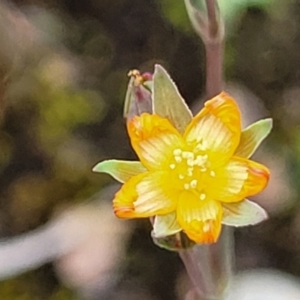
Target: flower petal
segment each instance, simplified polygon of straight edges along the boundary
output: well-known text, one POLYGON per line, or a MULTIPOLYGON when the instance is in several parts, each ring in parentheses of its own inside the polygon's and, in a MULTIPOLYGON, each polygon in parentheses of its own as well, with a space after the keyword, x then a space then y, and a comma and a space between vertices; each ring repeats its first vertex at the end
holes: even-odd
POLYGON ((240 141, 241 129, 241 121, 240 112, 234 100, 230 96, 223 92, 221 94, 206 102, 204 107, 192 121, 187 128, 184 137, 188 143, 192 145, 196 149, 198 148, 208 154, 211 165, 215 167, 222 165, 233 155, 240 141))
POLYGON ((221 230, 222 208, 220 203, 216 201, 208 199, 204 201, 202 201, 194 194, 190 192, 183 192, 180 197, 178 202, 177 213, 177 218, 178 222, 189 238, 197 243, 211 243, 216 242, 219 236, 221 230))
POLYGON ((175 84, 166 71, 162 66, 156 64, 153 80, 153 99, 154 113, 168 119, 175 127, 181 133, 183 133, 187 125, 191 122, 192 118, 192 114, 184 100, 181 96, 175 84))
POLYGON ((270 132, 272 128, 272 119, 268 119, 260 120, 252 124, 245 129, 242 133, 240 142, 238 147, 235 152, 236 157, 237 156, 245 157, 247 158, 251 156, 259 146, 263 140, 267 137, 270 132))
POLYGON ((224 215, 223 215, 222 224, 230 226, 240 227, 243 226, 254 225, 266 220, 268 216, 265 210, 257 204, 249 200, 245 199, 246 200, 236 203, 222 203, 224 215))
POLYGON ((167 166, 168 168, 169 161, 175 148, 182 147, 183 140, 179 133, 171 124, 168 120, 157 115, 152 115, 144 113, 140 116, 134 117, 128 124, 128 131, 131 141, 132 146, 140 159, 143 165, 152 170, 160 170, 167 166))
POLYGON ((111 160, 107 160, 97 164, 93 169, 94 172, 100 172, 107 173, 120 182, 123 183, 127 181, 132 177, 141 173, 147 172, 147 169, 138 161, 133 161, 111 160))
POLYGON ((120 191, 115 196, 113 203, 114 210, 116 215, 121 218, 140 218, 166 214, 170 213, 175 210, 178 196, 178 191, 171 186, 163 184, 169 176, 163 172, 148 172, 133 177, 123 185, 120 191))
POLYGON ((147 173, 143 173, 133 177, 126 182, 116 194, 113 200, 113 208, 115 213, 117 217, 122 218, 133 218, 137 217, 135 212, 134 203, 137 200, 138 196, 136 189, 137 184, 145 177, 147 173))
POLYGON ((263 190, 267 184, 270 175, 269 171, 265 166, 250 160, 238 157, 232 157, 226 165, 214 170, 214 177, 211 177, 207 180, 205 190, 208 196, 213 199, 224 202, 238 202, 249 196, 255 195, 263 190))
POLYGON ((154 221, 152 235, 155 238, 160 238, 172 235, 182 230, 182 229, 178 223, 176 217, 176 212, 173 212, 166 215, 156 216, 154 221))

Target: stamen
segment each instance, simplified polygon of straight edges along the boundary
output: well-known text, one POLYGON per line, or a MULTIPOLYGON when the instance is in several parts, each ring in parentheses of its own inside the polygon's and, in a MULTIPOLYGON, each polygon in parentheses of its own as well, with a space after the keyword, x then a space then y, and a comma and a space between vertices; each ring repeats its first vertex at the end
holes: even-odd
POLYGON ((199 200, 203 200, 201 201, 205 200, 206 196, 206 194, 202 193, 203 194, 200 194, 199 198, 201 199, 199 200))
POLYGON ((173 154, 174 156, 178 156, 181 155, 182 151, 181 149, 177 148, 178 149, 174 149, 173 154))
POLYGON ((211 177, 215 177, 216 175, 214 171, 210 171, 210 175, 211 177))
POLYGON ((201 143, 200 141, 198 145, 197 143, 196 150, 204 151, 208 149, 207 148, 208 145, 206 141, 201 141, 201 143))
POLYGON ((172 169, 175 169, 176 165, 174 164, 170 164, 170 166, 168 166, 172 169))
POLYGON ((176 156, 174 157, 176 162, 179 163, 183 162, 182 161, 182 158, 180 156, 176 156))
POLYGON ((194 153, 187 151, 183 151, 182 153, 182 157, 186 159, 193 159, 194 157, 194 153))
POLYGON ((205 162, 206 161, 205 156, 199 155, 196 157, 196 160, 194 162, 195 165, 202 166, 205 162))
POLYGON ((183 174, 179 174, 179 179, 182 179, 180 180, 184 179, 185 176, 183 174))
POLYGON ((199 170, 202 172, 206 172, 207 170, 207 168, 203 167, 199 170))
POLYGON ((190 157, 187 161, 187 165, 191 167, 195 166, 194 165, 194 160, 191 158, 190 157))
POLYGON ((197 184, 197 179, 196 181, 195 179, 190 182, 190 187, 192 188, 196 188, 197 184))
POLYGON ((186 184, 185 182, 184 187, 187 191, 190 187, 191 186, 187 183, 186 184))
POLYGON ((189 177, 193 176, 193 167, 187 169, 187 174, 189 177))

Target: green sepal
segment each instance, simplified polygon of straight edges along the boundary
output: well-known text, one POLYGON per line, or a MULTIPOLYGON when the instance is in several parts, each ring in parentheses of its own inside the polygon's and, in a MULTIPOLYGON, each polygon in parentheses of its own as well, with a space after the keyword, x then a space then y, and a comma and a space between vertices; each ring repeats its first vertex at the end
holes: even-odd
POLYGON ((266 119, 260 120, 252 124, 245 129, 242 133, 240 143, 235 153, 236 157, 237 156, 248 158, 252 155, 259 146, 263 140, 267 137, 270 132, 272 128, 273 123, 271 118, 266 119))
POLYGON ((181 133, 183 133, 187 125, 191 122, 192 118, 192 114, 184 100, 181 96, 175 84, 169 75, 163 67, 156 64, 153 79, 153 112, 163 117, 168 119, 177 129, 181 133))
POLYGON ((154 221, 152 235, 153 237, 158 238, 169 236, 177 233, 181 231, 182 229, 178 223, 176 217, 176 213, 174 212, 166 215, 156 216, 154 221))
POLYGON ((138 161, 132 161, 112 160, 105 160, 105 161, 98 163, 93 169, 94 172, 107 173, 120 182, 123 183, 127 181, 132 177, 139 174, 146 172, 147 172, 147 169, 138 161))
POLYGON ((223 215, 222 224, 230 226, 239 227, 253 225, 260 223, 268 218, 266 211, 260 206, 256 203, 246 199, 242 201, 237 203, 222 203, 223 209, 223 215))
POLYGON ((161 248, 171 251, 176 251, 176 252, 191 248, 196 245, 196 243, 190 240, 185 233, 181 231, 173 235, 161 238, 152 237, 154 243, 161 248))
POLYGON ((130 110, 131 102, 132 104, 133 94, 134 79, 132 76, 129 80, 126 92, 124 104, 123 113, 123 117, 126 118, 130 110))
POLYGON ((147 81, 146 80, 143 84, 143 85, 152 95, 153 85, 153 81, 151 80, 147 81))

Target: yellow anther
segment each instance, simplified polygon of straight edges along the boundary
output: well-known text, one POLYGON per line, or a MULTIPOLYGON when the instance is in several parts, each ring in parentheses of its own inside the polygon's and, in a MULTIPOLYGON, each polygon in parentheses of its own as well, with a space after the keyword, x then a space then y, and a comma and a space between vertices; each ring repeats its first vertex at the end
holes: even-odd
POLYGON ((206 194, 202 193, 201 193, 199 197, 201 201, 202 199, 202 201, 205 200, 206 196, 206 194))
POLYGON ((210 171, 210 175, 211 177, 215 177, 216 175, 214 171, 210 171))
POLYGON ((174 156, 178 156, 181 155, 182 151, 181 149, 177 148, 178 149, 174 149, 173 154, 174 156))
POLYGON ((199 170, 202 172, 206 172, 207 170, 207 168, 203 167, 199 170))
POLYGON ((176 156, 174 157, 176 162, 178 163, 182 162, 182 158, 180 156, 176 156))
POLYGON ((192 158, 188 158, 187 163, 188 166, 193 167, 194 165, 194 160, 192 158))
POLYGON ((204 164, 205 160, 202 155, 198 155, 196 158, 196 160, 194 162, 195 165, 202 166, 204 164))
POLYGON ((176 165, 174 164, 170 164, 170 166, 168 166, 172 169, 175 169, 176 165))
POLYGON ((196 188, 197 186, 197 179, 196 181, 195 179, 190 182, 190 187, 192 188, 196 188))
POLYGON ((187 170, 187 175, 191 177, 192 175, 193 177, 193 167, 189 168, 187 170))
POLYGON ((198 145, 197 143, 196 150, 204 151, 207 150, 207 146, 208 146, 206 141, 204 141, 200 142, 198 145))
POLYGON ((194 153, 187 151, 183 151, 182 153, 182 157, 186 159, 193 159, 194 157, 194 153))
POLYGON ((187 183, 184 184, 184 189, 188 190, 190 187, 191 186, 187 183))
POLYGON ((185 178, 186 177, 182 174, 178 174, 180 175, 178 176, 180 180, 181 178, 181 180, 185 178))

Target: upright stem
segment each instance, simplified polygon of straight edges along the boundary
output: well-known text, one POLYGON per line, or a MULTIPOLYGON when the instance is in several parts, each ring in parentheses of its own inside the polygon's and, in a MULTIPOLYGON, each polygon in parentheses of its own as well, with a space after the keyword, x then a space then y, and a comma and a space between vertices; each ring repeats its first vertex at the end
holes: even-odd
POLYGON ((223 50, 224 26, 218 10, 217 0, 184 0, 186 5, 187 11, 192 24, 195 30, 201 38, 205 46, 206 54, 206 90, 208 99, 213 97, 221 92, 223 87, 222 80, 223 50))
POLYGON ((196 294, 203 300, 222 300, 232 274, 233 256, 233 236, 230 228, 224 227, 221 235, 217 243, 209 245, 197 245, 189 249, 180 251, 179 254, 186 268, 188 274, 196 290, 196 294))
MULTIPOLYGON (((209 245, 197 245, 189 249, 180 251, 179 253, 182 260, 185 265, 187 272, 195 288, 195 293, 188 296, 194 300, 198 299, 207 300, 220 300, 224 299, 224 293, 231 277, 233 254, 233 237, 229 229, 223 226, 223 231, 217 243, 209 245)), ((214 97, 223 90, 223 57, 224 43, 223 45, 224 32, 223 23, 220 17, 217 2, 217 0, 185 0, 186 7, 192 24, 204 43, 206 54, 206 87, 207 99, 214 97)))
POLYGON ((205 41, 206 59, 206 94, 207 100, 215 96, 220 93, 223 89, 223 78, 222 80, 223 74, 223 45, 222 41, 205 41))
POLYGON ((209 26, 209 32, 211 37, 216 37, 218 33, 219 27, 217 15, 216 10, 216 4, 215 0, 205 0, 207 9, 207 13, 209 26))
POLYGON ((223 53, 224 49, 223 40, 223 25, 221 21, 218 17, 218 8, 216 0, 205 0, 206 2, 208 22, 208 32, 206 36, 203 40, 205 45, 206 55, 206 88, 207 98, 209 99, 215 96, 220 93, 223 89, 223 53))

